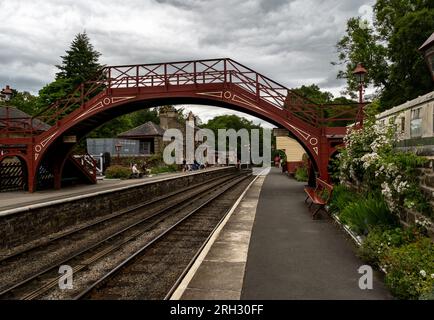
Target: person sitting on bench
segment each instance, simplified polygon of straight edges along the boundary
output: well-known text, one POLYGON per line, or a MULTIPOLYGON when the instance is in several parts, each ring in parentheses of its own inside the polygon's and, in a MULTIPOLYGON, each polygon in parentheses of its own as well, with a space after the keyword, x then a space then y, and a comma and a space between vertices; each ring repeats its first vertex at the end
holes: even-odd
POLYGON ((137 167, 137 164, 134 163, 132 167, 132 178, 139 178, 140 176, 140 172, 137 167))

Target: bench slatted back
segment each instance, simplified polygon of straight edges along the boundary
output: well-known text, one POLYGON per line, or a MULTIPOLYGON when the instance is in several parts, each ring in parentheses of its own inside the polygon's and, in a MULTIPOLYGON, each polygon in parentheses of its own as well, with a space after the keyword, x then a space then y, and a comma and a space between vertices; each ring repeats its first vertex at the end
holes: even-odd
POLYGON ((330 184, 324 181, 319 178, 316 178, 316 184, 315 193, 322 198, 325 202, 326 203, 328 203, 332 195, 333 190, 333 186, 330 184))

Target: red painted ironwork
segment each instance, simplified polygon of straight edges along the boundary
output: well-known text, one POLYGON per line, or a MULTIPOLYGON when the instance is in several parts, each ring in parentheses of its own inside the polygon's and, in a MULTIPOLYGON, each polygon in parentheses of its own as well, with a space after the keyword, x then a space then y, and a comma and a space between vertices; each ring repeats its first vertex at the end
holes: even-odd
POLYGON ((289 130, 306 149, 323 179, 328 179, 327 167, 330 155, 334 148, 330 145, 331 140, 341 139, 346 132, 346 125, 350 122, 360 122, 363 115, 360 104, 334 105, 323 105, 317 104, 263 75, 231 59, 227 58, 137 65, 109 66, 104 68, 93 78, 77 87, 69 96, 51 105, 32 118, 24 119, 2 119, 0 123, 0 145, 11 145, 19 140, 27 145, 27 159, 29 170, 29 190, 33 191, 36 184, 37 174, 42 159, 51 160, 54 168, 54 179, 59 182, 63 164, 71 149, 60 142, 62 137, 71 133, 82 136, 89 131, 91 121, 100 123, 110 119, 110 114, 118 115, 143 108, 168 103, 192 103, 223 106, 246 112, 272 122, 289 130), (54 146, 59 150, 57 156, 46 152, 54 146), (50 128, 42 132, 42 124, 49 124, 50 128))

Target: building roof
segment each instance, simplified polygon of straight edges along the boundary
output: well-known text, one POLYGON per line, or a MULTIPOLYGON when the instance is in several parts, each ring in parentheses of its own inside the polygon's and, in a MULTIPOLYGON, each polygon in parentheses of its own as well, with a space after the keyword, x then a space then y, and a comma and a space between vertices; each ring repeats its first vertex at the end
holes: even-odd
MULTIPOLYGON (((13 127, 17 129, 22 129, 26 127, 30 122, 31 116, 15 107, 9 106, 0 106, 0 128, 6 126, 4 120, 9 119, 10 122, 13 122, 13 127), (27 122, 23 120, 29 119, 30 120, 27 122)), ((33 119, 32 123, 34 128, 40 131, 47 131, 50 127, 49 125, 37 119, 33 119)))
POLYGON ((139 126, 125 132, 119 134, 118 137, 124 138, 141 137, 162 136, 164 135, 164 129, 163 129, 158 125, 151 121, 149 121, 139 126))
POLYGON ((396 114, 408 109, 434 100, 434 91, 433 91, 418 97, 412 100, 406 102, 400 105, 394 107, 376 115, 377 119, 381 119, 387 117, 391 115, 396 114))
POLYGON ((428 46, 432 43, 434 42, 434 31, 429 38, 425 41, 419 49, 419 50, 423 51, 428 46))

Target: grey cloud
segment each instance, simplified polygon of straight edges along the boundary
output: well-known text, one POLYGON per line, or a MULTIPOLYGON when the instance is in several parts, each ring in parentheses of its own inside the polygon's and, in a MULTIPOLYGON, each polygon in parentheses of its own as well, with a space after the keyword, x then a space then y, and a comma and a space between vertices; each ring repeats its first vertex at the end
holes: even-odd
POLYGON ((372 4, 373 0, 342 1, 338 0, 253 0, 246 1, 230 0, 133 0, 126 2, 108 1, 66 0, 48 0, 41 2, 29 0, 2 0, 0 6, 0 85, 9 84, 20 90, 29 90, 35 93, 44 85, 53 80, 55 68, 76 33, 86 30, 95 48, 103 54, 101 58, 102 63, 109 65, 144 63, 220 57, 230 57, 289 87, 315 83, 338 92, 343 83, 335 79, 336 70, 329 62, 336 59, 335 44, 345 31, 345 22, 349 17, 358 15, 359 8, 366 4, 372 4))

